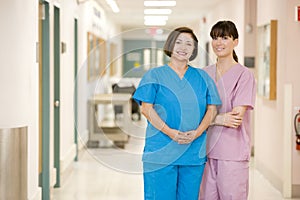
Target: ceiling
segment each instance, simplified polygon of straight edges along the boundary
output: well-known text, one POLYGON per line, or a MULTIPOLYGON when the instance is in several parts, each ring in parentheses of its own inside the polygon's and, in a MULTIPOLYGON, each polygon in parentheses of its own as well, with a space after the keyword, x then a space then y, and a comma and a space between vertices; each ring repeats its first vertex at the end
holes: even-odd
MULTIPOLYGON (((223 0, 177 0, 176 6, 172 8, 172 12, 169 16, 166 26, 161 27, 164 28, 169 28, 171 29, 178 26, 188 25, 194 22, 202 19, 206 11, 215 6, 217 3, 223 0)), ((114 20, 117 24, 121 25, 122 29, 125 30, 129 29, 145 27, 144 22, 144 7, 143 0, 115 0, 119 6, 121 12, 117 13, 113 13, 110 8, 107 4, 105 0, 97 0, 98 2, 105 10, 110 18, 114 20)))

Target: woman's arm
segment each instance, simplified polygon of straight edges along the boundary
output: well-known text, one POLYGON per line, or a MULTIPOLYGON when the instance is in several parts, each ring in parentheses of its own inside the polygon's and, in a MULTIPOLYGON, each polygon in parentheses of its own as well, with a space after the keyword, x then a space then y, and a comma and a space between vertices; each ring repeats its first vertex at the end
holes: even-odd
POLYGON ((191 142, 197 138, 202 135, 202 134, 209 126, 214 120, 215 117, 217 113, 216 105, 207 105, 207 110, 200 124, 196 130, 193 130, 185 132, 179 132, 179 135, 182 136, 178 141, 178 143, 183 144, 187 144, 191 142))
POLYGON ((217 114, 217 112, 216 105, 207 105, 207 110, 205 115, 200 124, 196 130, 196 137, 199 137, 209 126, 215 118, 217 114))
POLYGON ((179 131, 175 129, 171 129, 160 117, 154 109, 153 106, 153 104, 142 102, 141 108, 141 112, 154 127, 170 137, 173 140, 178 142, 178 133, 179 131))
POLYGON ((247 109, 247 106, 237 106, 233 108, 231 112, 223 113, 218 114, 215 118, 215 119, 211 125, 216 125, 229 127, 233 128, 237 128, 241 125, 243 118, 244 115, 247 109))

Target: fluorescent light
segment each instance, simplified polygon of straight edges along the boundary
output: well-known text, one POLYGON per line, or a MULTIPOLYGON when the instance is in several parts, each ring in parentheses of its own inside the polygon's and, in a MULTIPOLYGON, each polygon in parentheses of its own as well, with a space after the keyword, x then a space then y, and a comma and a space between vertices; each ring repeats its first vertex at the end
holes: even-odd
POLYGON ((144 25, 151 26, 162 26, 166 25, 166 21, 164 20, 145 20, 144 23, 144 25))
POLYGON ((106 0, 106 2, 111 8, 114 13, 116 13, 120 12, 120 10, 115 0, 106 0))
POLYGON ((168 16, 164 16, 150 15, 152 16, 146 15, 148 16, 144 16, 144 20, 146 21, 153 20, 164 20, 164 21, 168 20, 168 16))
POLYGON ((144 1, 144 6, 158 6, 156 7, 165 6, 176 6, 176 1, 144 1))
POLYGON ((172 10, 170 9, 144 9, 144 14, 171 14, 172 12, 172 10))

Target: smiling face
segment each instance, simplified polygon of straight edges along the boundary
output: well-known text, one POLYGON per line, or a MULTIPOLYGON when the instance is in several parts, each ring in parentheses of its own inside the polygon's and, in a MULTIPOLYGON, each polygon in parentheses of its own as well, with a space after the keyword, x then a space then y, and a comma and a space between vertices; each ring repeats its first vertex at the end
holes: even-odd
POLYGON ((184 60, 189 61, 189 59, 191 56, 195 47, 194 45, 194 41, 191 34, 189 33, 180 33, 175 41, 174 47, 171 56, 173 58, 175 58, 179 60, 184 60))
POLYGON ((234 47, 238 46, 238 41, 239 35, 236 27, 234 23, 230 21, 218 21, 212 28, 210 34, 210 35, 212 39, 212 47, 214 52, 218 57, 219 58, 226 58, 230 56, 237 62, 238 62, 238 58, 237 57, 234 53, 234 47))
POLYGON ((234 47, 236 47, 238 43, 238 39, 233 39, 233 37, 225 36, 221 37, 216 37, 212 39, 212 46, 213 50, 217 57, 221 58, 228 57, 232 57, 234 47))

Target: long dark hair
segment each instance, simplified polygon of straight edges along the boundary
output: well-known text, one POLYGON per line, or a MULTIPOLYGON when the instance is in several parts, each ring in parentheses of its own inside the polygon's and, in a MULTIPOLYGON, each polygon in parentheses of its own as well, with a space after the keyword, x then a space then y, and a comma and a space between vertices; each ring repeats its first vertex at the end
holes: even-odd
MULTIPOLYGON (((223 37, 227 36, 231 37, 235 40, 236 39, 238 39, 239 35, 237 29, 235 25, 232 21, 218 21, 211 29, 210 35, 212 39, 214 39, 218 37, 223 37)), ((236 62, 238 62, 238 58, 235 51, 233 49, 233 57, 236 62)))
POLYGON ((167 56, 171 57, 176 40, 179 35, 179 34, 184 33, 190 33, 193 39, 194 43, 194 49, 192 54, 190 58, 188 59, 191 61, 195 59, 198 53, 198 40, 196 36, 193 32, 193 30, 187 27, 181 27, 177 28, 170 33, 164 45, 164 52, 167 56))

